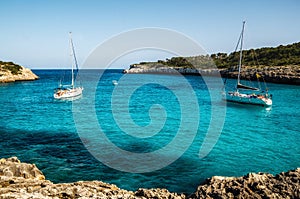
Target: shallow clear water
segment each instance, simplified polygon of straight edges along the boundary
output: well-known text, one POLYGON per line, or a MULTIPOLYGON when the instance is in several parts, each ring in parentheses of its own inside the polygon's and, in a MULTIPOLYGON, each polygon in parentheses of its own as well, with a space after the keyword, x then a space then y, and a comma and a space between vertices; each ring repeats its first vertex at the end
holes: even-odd
MULTIPOLYGON (((179 76, 157 75, 127 75, 126 86, 130 85, 137 88, 128 99, 124 97, 126 88, 121 82, 116 86, 112 85, 112 80, 119 80, 124 77, 120 70, 107 70, 98 82, 99 71, 82 71, 83 77, 83 85, 85 89, 81 98, 75 101, 61 101, 53 99, 53 90, 58 84, 60 77, 66 72, 58 70, 35 70, 40 79, 36 81, 0 84, 0 136, 0 157, 18 156, 22 161, 34 163, 39 167, 49 180, 56 182, 70 182, 80 180, 101 180, 105 182, 113 183, 124 189, 135 190, 140 187, 163 187, 172 191, 192 193, 205 178, 215 175, 234 176, 244 175, 249 172, 269 172, 273 174, 295 168, 300 166, 300 87, 291 85, 267 84, 273 96, 273 105, 271 109, 260 107, 227 103, 225 121, 221 134, 215 146, 205 158, 199 158, 199 151, 207 132, 211 119, 221 117, 211 112, 212 104, 222 108, 223 104, 209 95, 220 91, 214 85, 207 90, 207 86, 200 77, 192 76, 185 77, 190 87, 185 85, 185 81, 179 81, 179 76), (159 164, 170 158, 181 157, 168 166, 155 171, 143 173, 134 173, 116 170, 105 165, 90 154, 86 147, 90 147, 96 143, 101 151, 96 152, 111 158, 105 164, 119 165, 124 160, 116 155, 113 148, 109 148, 92 125, 93 110, 95 111, 95 117, 107 139, 116 146, 124 151, 146 155, 163 148, 176 139, 180 139, 180 144, 175 145, 173 149, 160 154, 159 159, 155 161, 159 164), (192 129, 197 116, 201 118, 195 133, 192 129), (178 130, 182 124, 184 136, 177 138, 178 130), (193 96, 197 99, 196 104, 189 103, 193 96), (116 122, 116 116, 121 122, 121 128, 116 122), (150 83, 140 86, 139 83, 144 81, 150 83), (130 118, 126 118, 127 107, 130 118), (154 127, 143 131, 149 125, 154 127), (130 119, 137 126, 132 126, 130 119), (152 129, 157 130, 150 135, 152 129), (191 137, 192 144, 188 145, 191 137), (128 106, 124 106, 124 99, 128 106), (182 118, 184 114, 189 118, 182 118), (185 152, 181 155, 178 151, 185 152)), ((136 164, 143 165, 143 159, 135 159, 126 163, 126 168, 134 168, 136 164)), ((233 80, 228 81, 233 84, 233 80)))

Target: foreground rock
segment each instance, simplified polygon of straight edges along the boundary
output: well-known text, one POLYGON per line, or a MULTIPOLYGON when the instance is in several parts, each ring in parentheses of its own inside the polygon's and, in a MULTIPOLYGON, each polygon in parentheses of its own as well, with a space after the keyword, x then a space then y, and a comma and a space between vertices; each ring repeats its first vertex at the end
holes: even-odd
POLYGON ((203 184, 198 187, 196 192, 190 198, 251 198, 255 199, 264 198, 300 198, 300 168, 285 173, 283 172, 275 176, 270 174, 260 173, 256 174, 254 173, 250 173, 245 176, 236 178, 230 177, 222 177, 216 176, 206 180, 203 184))
POLYGON ((134 192, 121 189, 116 186, 99 181, 82 181, 71 183, 54 184, 50 181, 45 179, 45 177, 39 169, 33 164, 22 163, 15 157, 0 160, 0 198, 69 198, 158 198, 166 199, 195 198, 300 198, 300 168, 285 173, 281 173, 275 176, 268 174, 261 173, 255 174, 251 173, 243 177, 235 178, 218 177, 216 176, 206 180, 203 184, 198 187, 196 192, 190 196, 182 194, 172 193, 165 189, 145 189, 141 188, 134 192))
POLYGON ((18 81, 29 81, 38 79, 39 77, 36 75, 29 69, 22 66, 18 66, 17 71, 13 71, 9 70, 4 67, 1 67, 1 64, 0 67, 0 83, 6 83, 18 81))
POLYGON ((0 160, 0 198, 14 198, 18 199, 23 198, 95 198, 171 198, 184 198, 184 195, 179 195, 175 193, 171 193, 165 189, 140 189, 134 192, 121 189, 114 185, 105 183, 100 181, 82 181, 71 183, 54 184, 50 181, 45 179, 45 177, 39 169, 33 164, 22 163, 15 157, 5 159, 4 158, 0 160))

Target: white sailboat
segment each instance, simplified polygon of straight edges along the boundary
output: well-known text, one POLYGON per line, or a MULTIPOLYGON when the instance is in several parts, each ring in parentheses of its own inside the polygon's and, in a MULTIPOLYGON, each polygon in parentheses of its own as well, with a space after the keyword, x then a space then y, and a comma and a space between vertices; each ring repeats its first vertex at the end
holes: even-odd
POLYGON ((72 60, 72 71, 71 69, 72 74, 71 85, 62 85, 61 83, 57 89, 55 89, 54 96, 55 99, 65 99, 77 97, 81 95, 84 87, 80 86, 77 87, 76 88, 74 78, 75 80, 74 71, 74 66, 78 71, 78 66, 76 57, 73 43, 71 33, 70 31, 70 44, 72 60))
POLYGON ((244 104, 248 104, 266 106, 271 106, 272 104, 272 100, 271 97, 273 96, 268 94, 268 90, 262 90, 259 88, 251 87, 240 83, 240 76, 242 64, 242 54, 244 30, 245 25, 245 21, 243 21, 242 31, 240 37, 238 44, 239 45, 240 43, 240 53, 238 69, 238 74, 237 83, 235 88, 233 91, 229 91, 225 93, 224 94, 224 99, 230 102, 240 103, 244 104))

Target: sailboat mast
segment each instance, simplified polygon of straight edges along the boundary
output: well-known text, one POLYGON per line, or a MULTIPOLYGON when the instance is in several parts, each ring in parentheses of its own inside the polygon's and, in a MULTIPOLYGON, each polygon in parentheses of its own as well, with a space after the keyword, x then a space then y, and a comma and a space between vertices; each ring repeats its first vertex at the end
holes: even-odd
POLYGON ((242 55, 243 43, 243 39, 244 29, 245 21, 243 21, 243 23, 241 35, 241 39, 240 43, 241 41, 240 50, 240 54, 239 65, 238 78, 238 82, 236 83, 240 84, 240 77, 242 62, 242 55))
MULTIPOLYGON (((73 49, 72 34, 72 32, 69 32, 70 40, 71 55, 72 59, 74 55, 73 49)), ((71 70, 72 74, 72 79, 71 82, 72 80, 71 85, 73 89, 74 87, 74 63, 72 60, 72 72, 71 70)))

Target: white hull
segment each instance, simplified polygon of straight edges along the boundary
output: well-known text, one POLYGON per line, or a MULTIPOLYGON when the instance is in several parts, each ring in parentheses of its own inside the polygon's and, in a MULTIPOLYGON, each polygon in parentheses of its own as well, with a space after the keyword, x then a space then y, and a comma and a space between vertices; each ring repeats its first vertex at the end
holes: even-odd
POLYGON ((228 92, 225 96, 224 94, 224 99, 227 101, 232 102, 246 104, 258 105, 263 106, 270 106, 272 105, 272 101, 271 99, 267 97, 262 95, 244 94, 237 92, 228 92))
POLYGON ((66 89, 60 89, 54 93, 54 98, 57 99, 63 99, 72 98, 78 96, 82 94, 83 88, 81 87, 76 87, 78 88, 66 89))

